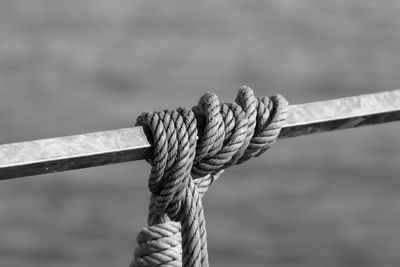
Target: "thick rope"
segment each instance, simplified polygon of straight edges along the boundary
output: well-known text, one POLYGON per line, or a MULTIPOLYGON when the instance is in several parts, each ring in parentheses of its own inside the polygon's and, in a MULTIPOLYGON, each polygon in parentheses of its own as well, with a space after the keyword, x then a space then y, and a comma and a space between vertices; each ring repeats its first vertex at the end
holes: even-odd
POLYGON ((152 136, 154 149, 152 158, 147 159, 152 166, 148 184, 151 194, 148 222, 149 227, 143 229, 139 234, 137 240, 138 246, 134 254, 135 258, 130 267, 155 266, 171 266, 208 267, 208 257, 205 221, 202 203, 202 198, 210 186, 219 176, 223 170, 232 165, 241 163, 268 150, 276 140, 287 116, 287 101, 280 95, 270 97, 256 98, 252 90, 245 85, 239 91, 235 103, 220 103, 217 96, 210 92, 202 96, 198 104, 190 110, 182 108, 157 112, 143 113, 137 120, 137 125, 141 125, 152 136))

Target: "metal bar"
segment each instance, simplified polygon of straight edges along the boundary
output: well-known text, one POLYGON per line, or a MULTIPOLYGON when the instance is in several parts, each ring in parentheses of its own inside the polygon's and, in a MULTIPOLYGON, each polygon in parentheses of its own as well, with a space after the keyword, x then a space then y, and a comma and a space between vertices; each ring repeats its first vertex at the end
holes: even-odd
MULTIPOLYGON (((143 159, 151 150, 151 146, 141 126, 129 128, 70 136, 0 145, 0 180, 28 176, 105 165, 143 159)), ((386 92, 297 105, 289 105, 289 116, 279 138, 286 138, 336 130, 396 121, 400 121, 400 89, 386 92)))
POLYGON ((289 113, 286 126, 283 127, 279 138, 286 138, 322 132, 325 132, 358 127, 366 125, 371 125, 396 121, 400 121, 400 89, 383 92, 336 99, 290 106, 289 113))

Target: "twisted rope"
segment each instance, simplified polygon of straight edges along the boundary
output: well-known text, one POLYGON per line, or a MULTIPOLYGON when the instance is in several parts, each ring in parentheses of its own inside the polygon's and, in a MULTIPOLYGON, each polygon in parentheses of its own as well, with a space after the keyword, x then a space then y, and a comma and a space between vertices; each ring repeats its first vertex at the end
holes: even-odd
POLYGON ((287 101, 280 95, 270 97, 256 98, 253 91, 248 87, 244 86, 239 90, 235 103, 220 103, 216 94, 209 92, 202 96, 198 104, 190 110, 182 108, 157 112, 143 113, 137 120, 137 125, 141 125, 151 134, 154 148, 153 156, 147 160, 152 166, 148 184, 151 194, 148 221, 149 227, 142 229, 137 238, 138 247, 134 254, 135 258, 130 267, 155 266, 175 266, 208 267, 208 257, 205 221, 202 203, 202 198, 212 183, 217 179, 224 169, 235 164, 239 164, 268 150, 276 140, 287 116, 287 101))

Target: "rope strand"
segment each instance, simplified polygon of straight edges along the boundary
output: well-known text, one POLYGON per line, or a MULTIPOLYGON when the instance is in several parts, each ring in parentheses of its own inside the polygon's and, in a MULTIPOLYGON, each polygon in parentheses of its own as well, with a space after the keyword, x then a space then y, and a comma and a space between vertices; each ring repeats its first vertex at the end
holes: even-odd
POLYGON ((148 186, 151 193, 148 222, 149 226, 140 232, 137 239, 138 244, 131 267, 154 266, 172 266, 209 267, 205 221, 202 198, 212 184, 227 167, 247 161, 252 157, 258 156, 270 148, 277 138, 287 116, 288 103, 282 96, 278 95, 270 97, 256 98, 253 91, 245 85, 239 91, 234 103, 220 103, 216 94, 209 92, 202 96, 198 104, 190 110, 182 108, 157 112, 143 113, 137 120, 137 124, 146 128, 152 135, 154 141, 153 145, 154 149, 152 158, 146 159, 152 165, 148 186))

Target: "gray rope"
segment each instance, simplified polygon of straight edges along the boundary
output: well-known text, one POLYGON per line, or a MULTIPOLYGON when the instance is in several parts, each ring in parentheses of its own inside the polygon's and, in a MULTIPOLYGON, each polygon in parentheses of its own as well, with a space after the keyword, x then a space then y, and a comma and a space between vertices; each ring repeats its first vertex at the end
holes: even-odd
POLYGON ((209 92, 202 96, 198 104, 190 110, 182 108, 157 112, 143 113, 137 120, 137 125, 141 125, 152 136, 154 149, 152 158, 146 159, 152 166, 148 184, 151 194, 148 222, 149 227, 143 229, 139 234, 137 240, 139 245, 134 254, 135 258, 130 267, 153 266, 177 266, 208 267, 208 257, 205 221, 203 208, 201 199, 211 185, 219 176, 224 169, 235 164, 239 164, 268 150, 276 140, 287 116, 287 101, 280 95, 270 97, 256 98, 253 91, 249 87, 245 86, 239 90, 235 103, 220 103, 216 94, 209 92))

